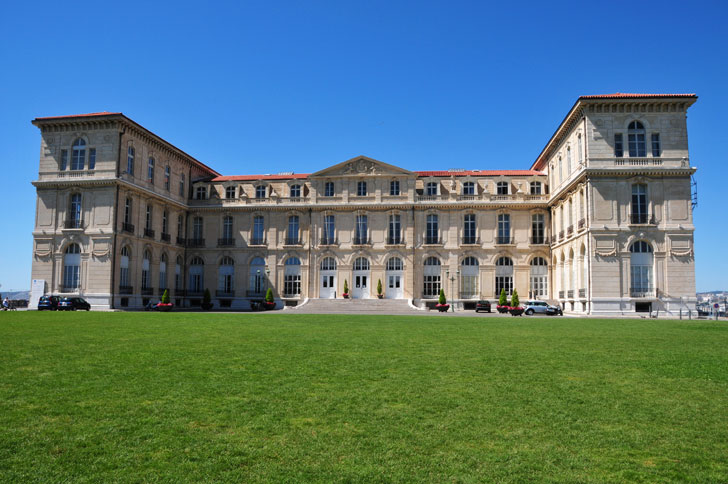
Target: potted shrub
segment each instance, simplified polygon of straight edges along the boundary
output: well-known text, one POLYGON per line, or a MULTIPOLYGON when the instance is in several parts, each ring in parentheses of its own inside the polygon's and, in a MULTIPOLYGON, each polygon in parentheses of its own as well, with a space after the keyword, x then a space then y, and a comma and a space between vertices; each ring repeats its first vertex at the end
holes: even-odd
POLYGON ((345 299, 347 299, 349 298, 349 294, 348 283, 346 279, 345 278, 344 285, 344 291, 342 295, 345 299))
POLYGON ((161 302, 157 304, 156 308, 160 311, 169 311, 172 309, 173 305, 170 301, 170 299, 169 294, 167 289, 165 289, 162 296, 161 301, 161 302))
POLYGON ((265 298, 265 302, 263 303, 264 309, 269 310, 271 310, 275 308, 276 304, 275 302, 273 293, 272 288, 268 288, 265 298))
POLYGON ((446 299, 445 295, 444 290, 441 289, 440 292, 438 302, 439 303, 435 306, 439 312, 445 312, 449 310, 450 306, 450 305, 446 303, 446 299))
POLYGON ((520 316, 524 313, 524 308, 519 306, 519 299, 518 295, 517 290, 514 289, 511 302, 511 306, 509 309, 510 314, 513 316, 520 316))
POLYGON ((502 288, 499 298, 499 301, 497 306, 496 307, 498 313, 504 313, 508 312, 510 306, 508 300, 507 301, 507 296, 504 288, 502 288))
POLYGON ((382 287, 381 279, 378 280, 377 289, 377 296, 380 300, 381 299, 383 298, 382 287))
POLYGON ((203 295, 203 300, 201 305, 202 309, 207 310, 208 310, 212 309, 213 305, 211 301, 211 295, 209 289, 206 288, 203 295))

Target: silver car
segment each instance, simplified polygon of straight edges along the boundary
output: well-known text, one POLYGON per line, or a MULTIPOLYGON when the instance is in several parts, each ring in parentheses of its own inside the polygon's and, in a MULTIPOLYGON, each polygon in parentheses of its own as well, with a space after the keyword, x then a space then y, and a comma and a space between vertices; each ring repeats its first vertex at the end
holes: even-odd
POLYGON ((525 303, 524 307, 526 315, 532 315, 537 313, 541 314, 550 315, 563 315, 561 308, 557 306, 550 305, 544 301, 530 300, 525 303))

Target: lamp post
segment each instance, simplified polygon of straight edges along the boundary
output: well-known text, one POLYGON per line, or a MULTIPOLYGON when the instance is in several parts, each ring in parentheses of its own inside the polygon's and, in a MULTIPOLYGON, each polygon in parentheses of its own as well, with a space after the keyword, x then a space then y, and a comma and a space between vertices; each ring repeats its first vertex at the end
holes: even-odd
MULTIPOLYGON (((449 279, 451 283, 451 307, 453 312, 455 312, 455 307, 453 299, 454 299, 454 281, 458 278, 454 275, 450 277, 450 273, 449 269, 447 270, 446 271, 446 279, 449 279)), ((456 275, 459 276, 460 272, 459 268, 457 271, 456 269, 456 275)))

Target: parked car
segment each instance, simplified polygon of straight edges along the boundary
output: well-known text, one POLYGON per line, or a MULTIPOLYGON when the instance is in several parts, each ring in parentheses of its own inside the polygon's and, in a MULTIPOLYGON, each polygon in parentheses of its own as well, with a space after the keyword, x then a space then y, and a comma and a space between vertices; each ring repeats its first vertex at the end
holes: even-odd
POLYGON ((57 310, 84 310, 89 311, 91 306, 87 301, 82 298, 78 297, 64 297, 59 301, 57 310))
POLYGON ((58 304, 60 299, 58 296, 54 296, 41 296, 38 303, 38 310, 58 310, 58 304))
POLYGON ((485 311, 489 313, 491 312, 491 305, 490 301, 485 300, 481 300, 476 303, 476 305, 475 312, 484 311, 485 311))
POLYGON ((557 306, 549 305, 546 301, 529 300, 524 304, 525 314, 530 316, 534 314, 557 315, 563 315, 561 308, 557 306))

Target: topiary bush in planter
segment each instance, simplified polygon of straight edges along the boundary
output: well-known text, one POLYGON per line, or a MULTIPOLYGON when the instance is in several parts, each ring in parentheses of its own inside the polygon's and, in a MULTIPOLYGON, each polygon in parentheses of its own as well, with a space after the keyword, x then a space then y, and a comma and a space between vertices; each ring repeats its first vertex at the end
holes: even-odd
POLYGON ((173 305, 170 301, 170 299, 169 294, 167 289, 165 289, 162 296, 161 300, 159 304, 157 304, 156 309, 159 311, 168 311, 172 309, 173 305))
POLYGON ((383 297, 383 293, 381 279, 378 280, 377 289, 377 297, 380 299, 384 298, 383 297))
POLYGON ((443 289, 440 289, 438 303, 435 307, 441 312, 445 312, 449 310, 450 306, 451 305, 447 304, 445 294, 443 289))
POLYGON ((211 301, 211 295, 210 290, 206 288, 203 295, 203 300, 201 305, 202 309, 207 310, 208 310, 212 309, 213 305, 211 301))
POLYGON ((348 299, 349 297, 349 292, 348 283, 346 279, 345 278, 344 285, 344 291, 342 295, 345 299, 348 299))
POLYGON ((498 304, 496 308, 499 313, 504 313, 508 312, 510 306, 508 301, 507 299, 507 295, 504 288, 502 288, 501 291, 498 304))
POLYGON ((264 307, 266 310, 270 310, 275 308, 275 301, 272 288, 268 288, 265 298, 264 307))

